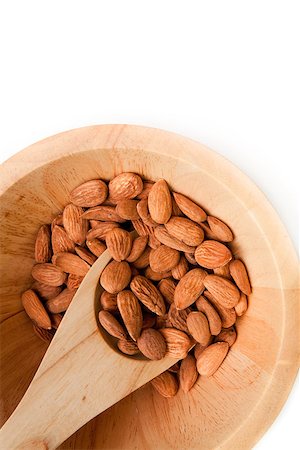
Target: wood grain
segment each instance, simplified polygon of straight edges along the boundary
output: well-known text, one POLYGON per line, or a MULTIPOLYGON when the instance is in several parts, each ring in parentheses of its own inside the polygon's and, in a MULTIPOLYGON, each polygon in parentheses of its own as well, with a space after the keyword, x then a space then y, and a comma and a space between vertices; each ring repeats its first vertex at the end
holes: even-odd
POLYGON ((20 294, 30 283, 30 271, 33 264, 34 237, 40 225, 50 221, 69 201, 69 192, 82 182, 99 177, 107 179, 125 170, 138 172, 149 179, 165 178, 174 190, 188 196, 200 204, 208 213, 224 220, 234 232, 235 238, 233 245, 234 254, 246 262, 253 288, 246 316, 238 320, 238 338, 222 368, 210 379, 200 378, 197 385, 186 397, 181 392, 173 399, 165 399, 156 394, 150 386, 143 387, 97 417, 68 439, 60 448, 126 449, 138 448, 167 450, 176 449, 216 448, 229 449, 251 448, 277 416, 290 391, 298 368, 299 352, 298 260, 287 233, 274 210, 256 186, 230 162, 198 143, 178 135, 150 128, 122 125, 88 127, 59 134, 31 146, 4 163, 1 169, 1 198, 0 215, 2 231, 1 236, 1 319, 3 323, 0 328, 2 349, 1 376, 2 417, 4 422, 22 396, 39 363, 45 345, 34 336, 30 337, 29 326, 20 305, 20 294))

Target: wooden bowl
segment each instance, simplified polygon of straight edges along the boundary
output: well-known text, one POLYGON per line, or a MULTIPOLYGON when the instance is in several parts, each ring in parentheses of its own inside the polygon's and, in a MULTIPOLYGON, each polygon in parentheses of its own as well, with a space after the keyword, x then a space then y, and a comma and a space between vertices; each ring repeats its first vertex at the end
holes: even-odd
POLYGON ((289 238, 277 215, 264 196, 250 180, 228 161, 200 144, 183 137, 165 131, 135 126, 111 125, 89 127, 62 133, 32 145, 3 164, 1 180, 1 274, 1 340, 2 348, 1 375, 2 423, 8 418, 23 395, 46 349, 46 345, 33 334, 31 324, 21 306, 20 293, 30 286, 35 234, 42 223, 50 223, 53 218, 69 201, 68 194, 74 187, 87 180, 99 177, 108 179, 123 171, 135 171, 150 179, 165 178, 173 189, 189 196, 211 213, 229 224, 236 236, 233 246, 235 254, 243 259, 248 267, 253 289, 246 315, 237 322, 238 338, 225 362, 212 378, 202 378, 188 396, 180 392, 174 399, 166 399, 156 394, 150 386, 145 386, 87 424, 59 448, 64 449, 181 449, 243 449, 252 447, 275 419, 287 397, 296 375, 298 350, 298 306, 297 291, 298 269, 297 257, 289 238))

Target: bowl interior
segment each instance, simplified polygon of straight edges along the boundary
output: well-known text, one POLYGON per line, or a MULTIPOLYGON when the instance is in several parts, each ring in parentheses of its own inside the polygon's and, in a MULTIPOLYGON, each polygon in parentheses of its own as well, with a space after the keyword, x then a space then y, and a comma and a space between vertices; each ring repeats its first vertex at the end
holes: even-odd
POLYGON ((32 327, 21 306, 20 293, 31 284, 30 271, 34 263, 33 254, 35 234, 42 223, 50 223, 53 218, 69 201, 69 192, 80 183, 97 177, 108 179, 123 171, 134 171, 149 179, 165 178, 173 190, 183 193, 198 202, 207 212, 224 220, 232 229, 235 235, 233 247, 234 254, 244 260, 248 268, 253 290, 246 315, 238 320, 237 326, 238 338, 225 362, 213 377, 206 379, 202 377, 188 396, 179 392, 174 399, 163 399, 149 386, 143 387, 87 424, 59 448, 85 448, 110 449, 149 448, 153 449, 236 448, 244 442, 238 431, 255 412, 271 380, 282 343, 285 309, 284 296, 280 286, 280 274, 268 239, 257 218, 256 209, 265 205, 257 205, 257 197, 243 184, 239 176, 231 176, 224 161, 212 152, 203 149, 203 165, 181 152, 168 153, 152 151, 151 147, 143 148, 127 145, 126 151, 122 148, 91 148, 86 143, 79 152, 67 154, 42 165, 17 181, 3 193, 1 200, 1 264, 2 268, 1 295, 1 351, 2 355, 0 392, 2 401, 1 414, 2 423, 9 417, 27 388, 47 347, 33 334, 32 327))

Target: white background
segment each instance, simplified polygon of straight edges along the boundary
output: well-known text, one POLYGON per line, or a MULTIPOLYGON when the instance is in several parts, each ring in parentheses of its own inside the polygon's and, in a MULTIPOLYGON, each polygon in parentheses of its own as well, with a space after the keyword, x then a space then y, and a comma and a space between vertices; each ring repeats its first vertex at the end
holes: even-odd
MULTIPOLYGON (((61 131, 86 125, 106 123, 129 123, 147 125, 174 131, 203 142, 229 159, 247 173, 265 193, 280 215, 297 248, 299 235, 299 156, 300 151, 299 128, 300 81, 299 58, 299 1, 242 0, 198 1, 155 0, 57 1, 10 0, 0 4, 0 41, 1 45, 0 74, 0 152, 2 161, 33 142, 61 131)), ((255 448, 259 450, 299 448, 299 384, 297 384, 277 420, 255 448)))

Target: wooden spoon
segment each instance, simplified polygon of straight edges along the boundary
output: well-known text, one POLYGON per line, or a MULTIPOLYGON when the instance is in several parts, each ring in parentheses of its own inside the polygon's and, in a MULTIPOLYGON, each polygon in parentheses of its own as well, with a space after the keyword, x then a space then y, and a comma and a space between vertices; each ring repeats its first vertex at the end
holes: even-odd
POLYGON ((173 365, 175 361, 171 358, 155 361, 132 359, 114 351, 103 338, 98 327, 95 310, 95 297, 100 274, 111 259, 110 253, 106 250, 92 266, 73 299, 27 391, 16 409, 0 431, 0 448, 5 450, 14 449, 40 449, 49 450, 54 449, 87 422, 173 365))

